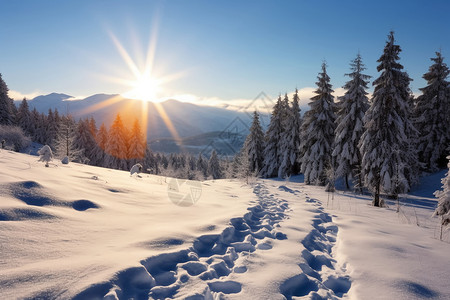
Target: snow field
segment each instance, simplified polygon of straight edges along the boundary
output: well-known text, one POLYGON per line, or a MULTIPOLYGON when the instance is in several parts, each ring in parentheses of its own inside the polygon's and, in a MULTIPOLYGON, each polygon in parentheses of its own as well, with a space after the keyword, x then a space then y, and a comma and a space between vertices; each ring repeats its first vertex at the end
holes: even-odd
MULTIPOLYGON (((400 213, 396 213, 396 204, 388 200, 389 209, 370 207, 371 197, 345 192, 325 193, 323 187, 307 186, 302 183, 272 180, 258 180, 255 184, 247 185, 235 181, 221 180, 203 182, 201 197, 192 207, 175 206, 168 196, 168 179, 144 174, 140 178, 125 172, 75 164, 63 165, 53 162, 47 169, 35 157, 2 150, 0 154, 0 296, 6 299, 40 298, 68 299, 279 299, 450 299, 448 244, 437 240, 438 219, 431 217, 437 201, 431 196, 435 189, 430 183, 431 178, 424 178, 425 184, 410 195, 401 197, 400 213)), ((294 181, 302 181, 301 176, 290 178, 294 181)))

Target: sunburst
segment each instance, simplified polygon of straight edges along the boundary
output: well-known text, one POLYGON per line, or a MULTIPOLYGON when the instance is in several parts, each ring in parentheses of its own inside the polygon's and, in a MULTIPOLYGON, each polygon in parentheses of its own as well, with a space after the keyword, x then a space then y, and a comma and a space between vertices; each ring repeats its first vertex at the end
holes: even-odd
POLYGON ((151 33, 145 57, 145 62, 141 65, 137 63, 138 60, 134 59, 115 35, 109 31, 109 35, 118 52, 127 66, 129 73, 122 76, 117 76, 103 75, 107 80, 123 86, 128 89, 120 95, 115 96, 109 99, 87 109, 83 113, 89 113, 119 102, 125 98, 130 99, 142 100, 140 114, 140 118, 147 137, 148 111, 149 107, 154 107, 162 119, 172 135, 176 140, 180 140, 179 136, 173 124, 161 103, 159 103, 165 99, 161 96, 164 91, 164 84, 172 81, 185 75, 185 71, 162 76, 157 76, 154 71, 154 61, 157 38, 157 26, 154 26, 153 32, 151 33), (149 105, 150 102, 154 105, 149 105))

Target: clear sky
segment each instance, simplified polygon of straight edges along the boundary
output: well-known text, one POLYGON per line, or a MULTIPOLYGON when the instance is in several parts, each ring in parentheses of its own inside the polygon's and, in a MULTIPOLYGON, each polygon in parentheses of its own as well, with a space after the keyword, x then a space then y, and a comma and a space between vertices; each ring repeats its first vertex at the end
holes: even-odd
POLYGON ((98 93, 124 93, 131 89, 122 80, 134 80, 132 72, 116 45, 120 44, 140 71, 144 70, 146 50, 154 49, 152 78, 166 79, 158 92, 158 98, 186 94, 200 98, 216 98, 225 100, 254 98, 261 90, 273 96, 299 88, 314 87, 322 61, 326 60, 333 87, 340 88, 345 82, 349 62, 360 52, 367 67, 367 74, 377 76, 376 61, 381 55, 389 31, 394 30, 396 39, 402 48, 401 61, 413 79, 412 88, 414 92, 425 84, 421 76, 428 68, 435 51, 441 49, 449 64, 450 56, 450 0, 414 1, 381 0, 377 1, 260 1, 227 0, 223 1, 192 0, 148 1, 81 0, 74 1, 31 0, 0 0, 0 72, 11 90, 23 94, 59 92, 77 96, 86 96, 98 93))

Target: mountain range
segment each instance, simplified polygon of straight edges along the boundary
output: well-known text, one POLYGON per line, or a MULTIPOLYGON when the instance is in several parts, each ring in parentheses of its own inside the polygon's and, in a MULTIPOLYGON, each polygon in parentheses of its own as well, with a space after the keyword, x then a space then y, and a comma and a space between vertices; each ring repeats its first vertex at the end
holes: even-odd
MULTIPOLYGON (((252 122, 252 113, 243 109, 238 111, 219 107, 206 106, 172 100, 167 100, 160 103, 146 102, 139 100, 125 98, 120 95, 96 94, 83 99, 73 100, 72 96, 60 93, 53 93, 46 95, 38 96, 28 101, 30 109, 36 108, 39 112, 47 113, 49 109, 57 109, 60 114, 70 114, 76 119, 88 117, 94 117, 98 127, 103 123, 109 128, 118 113, 127 127, 131 127, 137 117, 147 130, 147 138, 152 147, 162 152, 178 152, 185 151, 193 153, 198 153, 211 146, 229 154, 234 152, 241 146, 247 134, 252 122)), ((265 128, 269 121, 269 116, 264 113, 261 117, 261 123, 265 128)), ((18 106, 20 101, 15 101, 18 106)))

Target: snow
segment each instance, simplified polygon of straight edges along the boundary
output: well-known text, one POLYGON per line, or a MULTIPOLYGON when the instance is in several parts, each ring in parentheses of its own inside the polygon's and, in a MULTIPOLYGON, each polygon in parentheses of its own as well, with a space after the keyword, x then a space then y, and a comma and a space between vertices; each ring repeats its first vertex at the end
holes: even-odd
MULTIPOLYGON (((302 176, 291 177, 291 181, 275 180, 258 180, 250 185, 234 180, 218 180, 201 182, 201 197, 192 206, 177 206, 170 199, 167 187, 172 179, 145 174, 131 178, 129 172, 101 168, 73 163, 64 166, 58 161, 46 168, 36 157, 2 150, 0 157, 0 296, 6 299, 21 298, 130 299, 165 299, 397 299, 450 298, 449 231, 444 232, 444 241, 439 241, 439 219, 431 217, 438 201, 432 196, 432 184, 418 188, 410 195, 400 195, 400 212, 396 213, 396 204, 387 200, 388 208, 370 207, 371 196, 339 191, 330 195, 321 187, 304 185, 302 176)), ((424 179, 426 183, 440 181, 442 172, 424 179)))

